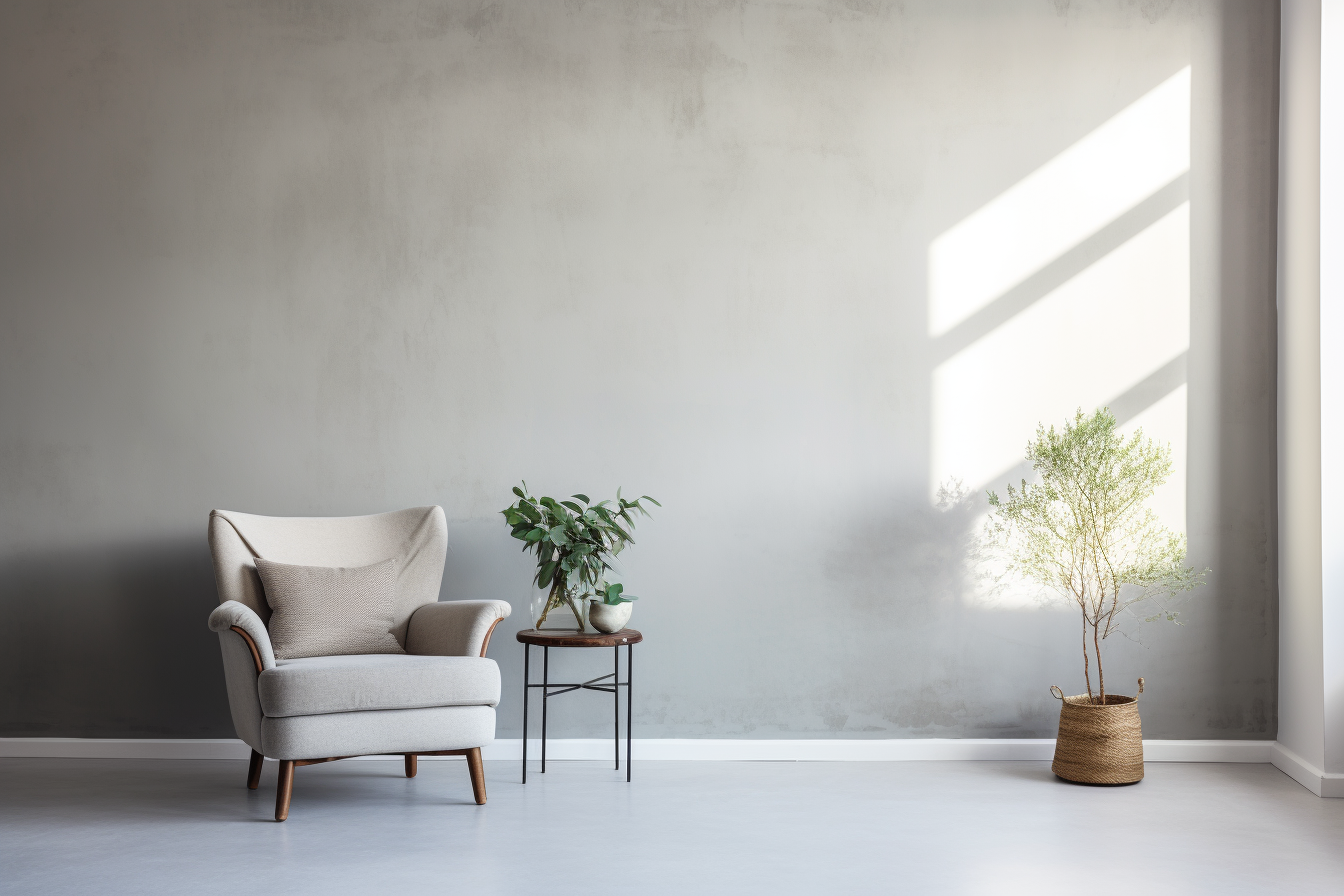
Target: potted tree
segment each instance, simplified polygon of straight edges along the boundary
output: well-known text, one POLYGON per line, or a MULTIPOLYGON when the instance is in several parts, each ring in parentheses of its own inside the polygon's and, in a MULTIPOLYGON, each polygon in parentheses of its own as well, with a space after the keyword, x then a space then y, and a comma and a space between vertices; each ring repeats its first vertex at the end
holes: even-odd
POLYGON ((1053 685, 1050 692, 1062 700, 1059 732, 1052 769, 1061 778, 1086 783, 1134 783, 1143 777, 1142 738, 1137 698, 1106 692, 1101 644, 1130 622, 1166 620, 1180 624, 1175 600, 1201 584, 1207 572, 1186 566, 1186 539, 1163 526, 1147 502, 1171 472, 1170 449, 1144 437, 1140 430, 1127 440, 1116 431, 1117 419, 1105 407, 1086 417, 1080 409, 1062 431, 1040 427, 1026 451, 1039 482, 1007 487, 1005 497, 989 492, 988 541, 1002 550, 1007 570, 1044 586, 1080 611, 1085 694, 1067 696, 1053 685))
POLYGON ((658 501, 646 495, 632 501, 622 498, 618 488, 616 500, 606 500, 593 504, 583 493, 571 496, 574 500, 556 500, 550 497, 533 498, 524 483, 512 489, 518 501, 502 511, 513 537, 522 541, 524 551, 535 551, 537 562, 533 580, 537 588, 547 591, 544 599, 533 600, 532 617, 535 627, 541 629, 551 611, 565 605, 571 610, 579 632, 585 629, 585 614, 579 604, 590 603, 587 621, 601 632, 619 631, 629 619, 634 595, 625 593, 623 584, 607 581, 607 573, 612 569, 611 562, 627 545, 634 543, 631 533, 635 524, 635 514, 649 515, 642 502, 646 501, 661 507, 658 501))

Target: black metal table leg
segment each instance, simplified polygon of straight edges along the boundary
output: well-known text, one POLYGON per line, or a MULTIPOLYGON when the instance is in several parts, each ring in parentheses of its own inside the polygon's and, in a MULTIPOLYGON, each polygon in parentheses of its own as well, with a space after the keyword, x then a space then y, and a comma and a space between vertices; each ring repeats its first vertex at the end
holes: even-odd
POLYGON ((523 698, 522 745, 522 783, 526 784, 527 760, 528 720, 528 696, 530 680, 530 644, 524 644, 525 656, 523 698))
POLYGON ((632 695, 632 683, 633 675, 632 671, 633 649, 634 644, 628 644, 627 649, 627 736, 626 738, 627 756, 626 768, 627 774, 627 783, 631 782, 631 725, 633 700, 632 695))
POLYGON ((613 695, 614 727, 614 747, 615 769, 619 770, 620 766, 619 749, 619 646, 613 647, 614 659, 613 685, 612 689, 613 695))
POLYGON ((549 646, 543 646, 543 712, 541 746, 541 774, 546 772, 547 712, 549 693, 549 646))

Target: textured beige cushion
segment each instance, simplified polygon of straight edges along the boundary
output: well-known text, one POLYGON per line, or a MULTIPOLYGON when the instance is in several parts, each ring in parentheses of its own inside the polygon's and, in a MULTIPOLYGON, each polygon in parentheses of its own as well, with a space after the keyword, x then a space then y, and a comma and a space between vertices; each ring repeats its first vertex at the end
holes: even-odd
POLYGON ((270 640, 277 659, 364 654, 403 654, 403 650, 393 634, 397 581, 395 560, 389 559, 363 567, 322 567, 285 564, 258 557, 254 560, 272 614, 269 623, 270 640))

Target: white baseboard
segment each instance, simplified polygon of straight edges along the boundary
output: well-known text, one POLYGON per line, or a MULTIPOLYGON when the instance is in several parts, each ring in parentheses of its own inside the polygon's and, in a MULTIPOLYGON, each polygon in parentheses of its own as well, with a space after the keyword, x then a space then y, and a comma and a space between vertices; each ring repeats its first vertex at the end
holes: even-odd
POLYGON ((35 737, 31 738, 0 738, 0 758, 77 758, 100 759, 248 759, 251 749, 239 739, 136 739, 35 737))
MULTIPOLYGON (((635 739, 633 757, 640 760, 769 761, 882 761, 1051 760, 1054 747, 1054 739, 801 739, 779 740, 714 739, 635 739)), ((167 759, 246 760, 251 749, 239 739, 95 739, 73 738, 0 738, 0 758, 167 759)), ((1204 762, 1271 763, 1318 796, 1344 798, 1344 774, 1326 773, 1278 742, 1261 740, 1144 740, 1144 757, 1148 762, 1204 762)), ((548 740, 548 759, 559 761, 606 761, 612 758, 613 742, 606 738, 576 739, 548 740)), ((486 760, 521 760, 521 738, 498 739, 482 749, 486 760)), ((540 759, 540 740, 529 739, 529 759, 540 759)), ((427 757, 423 760, 456 760, 460 757, 427 757)), ((398 758, 374 756, 359 758, 371 760, 398 758)))
MULTIPOLYGON (((864 761, 1051 760, 1054 747, 1054 739, 801 739, 777 740, 715 739, 635 739, 633 757, 642 760, 786 761, 864 761)), ((0 758, 177 759, 247 759, 251 749, 238 739, 140 739, 0 738, 0 758)), ((1317 775, 1315 787, 1276 759, 1281 754, 1302 762, 1275 742, 1242 740, 1145 740, 1144 748, 1147 762, 1272 762, 1319 794, 1323 779, 1327 789, 1344 784, 1344 776, 1330 776, 1302 763, 1306 776, 1317 775)), ((589 739, 551 739, 547 743, 548 760, 605 760, 612 757, 613 741, 603 738, 589 739)), ((483 749, 485 760, 521 760, 521 739, 498 739, 483 749)), ((540 758, 540 740, 529 739, 529 758, 540 758)))
MULTIPOLYGON (((639 759, 745 761, 871 761, 1052 760, 1055 739, 956 739, 916 738, 908 739, 834 739, 752 740, 722 739, 635 739, 634 753, 639 759)), ((1269 763, 1273 742, 1241 740, 1144 740, 1145 761, 1269 763)), ((605 760, 612 757, 613 741, 605 739, 569 739, 548 741, 548 760, 605 760)), ((497 740, 485 753, 486 758, 521 760, 521 739, 497 740)), ((529 739, 529 758, 539 758, 540 741, 529 739)))
POLYGON ((1173 762, 1217 762, 1240 763, 1269 763, 1275 742, 1264 740, 1193 740, 1144 740, 1144 761, 1173 762))
POLYGON ((1344 798, 1344 774, 1324 772, 1282 744, 1273 742, 1270 761, 1278 768, 1318 796, 1332 798, 1344 798))
MULTIPOLYGON (((995 759, 1000 760, 1048 760, 1053 757, 1054 739, 783 739, 761 740, 731 739, 635 739, 633 756, 646 760, 764 761, 894 761, 995 759)), ((612 758, 613 744, 611 739, 548 740, 548 760, 606 760, 612 758)), ((521 739, 500 739, 489 748, 486 757, 519 761, 521 757, 521 739)), ((540 740, 529 739, 529 758, 539 758, 540 740)))

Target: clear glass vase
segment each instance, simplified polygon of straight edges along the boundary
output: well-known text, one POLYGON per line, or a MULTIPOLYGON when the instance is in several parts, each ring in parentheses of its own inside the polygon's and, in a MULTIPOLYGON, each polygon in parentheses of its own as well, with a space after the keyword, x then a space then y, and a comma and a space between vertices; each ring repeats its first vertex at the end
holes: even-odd
MULTIPOLYGON (((583 599, 575 598, 572 605, 578 611, 580 618, 576 617, 568 602, 563 602, 558 606, 551 609, 544 622, 544 630, 588 631, 587 617, 588 601, 583 599)), ((530 603, 530 615, 534 629, 543 629, 540 618, 545 610, 549 595, 549 589, 534 589, 530 603)))

